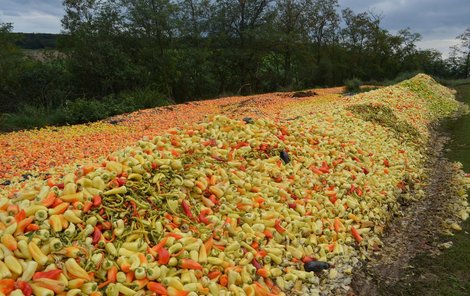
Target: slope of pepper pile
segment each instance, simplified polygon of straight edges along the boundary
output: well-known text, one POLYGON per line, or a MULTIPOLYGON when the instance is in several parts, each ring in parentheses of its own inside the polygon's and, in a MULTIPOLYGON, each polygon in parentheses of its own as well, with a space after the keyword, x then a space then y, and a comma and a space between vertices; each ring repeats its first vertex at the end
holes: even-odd
MULTIPOLYGON (((400 209, 398 198, 420 198, 425 177, 423 169, 428 124, 454 112, 459 107, 450 92, 423 74, 399 85, 354 97, 321 110, 308 109, 309 101, 289 109, 288 116, 299 116, 292 120, 277 121, 258 119, 248 123, 223 116, 210 116, 203 122, 169 130, 153 139, 144 138, 135 145, 113 153, 101 162, 80 167, 62 176, 53 174, 47 180, 31 179, 23 188, 0 191, 0 291, 6 295, 147 295, 313 295, 343 291, 359 258, 381 247, 380 236, 387 222, 400 209), (304 262, 327 261, 331 269, 317 273, 304 271, 304 262)), ((461 205, 455 208, 457 218, 468 218, 465 190, 469 183, 462 171, 456 184, 462 187, 461 205)))

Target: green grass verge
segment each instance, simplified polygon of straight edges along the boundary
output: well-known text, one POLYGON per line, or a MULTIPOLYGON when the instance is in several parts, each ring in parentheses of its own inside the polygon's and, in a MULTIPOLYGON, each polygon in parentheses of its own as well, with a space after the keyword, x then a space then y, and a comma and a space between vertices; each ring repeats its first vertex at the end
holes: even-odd
POLYGON ((413 275, 407 280, 405 284, 401 283, 399 284, 396 295, 444 295, 449 296, 453 295, 458 296, 470 295, 470 222, 468 219, 463 225, 463 231, 459 232, 451 239, 453 245, 450 249, 446 250, 440 255, 436 257, 432 257, 428 255, 420 255, 413 259, 411 263, 413 267, 412 271, 413 275))
MULTIPOLYGON (((455 120, 451 120, 447 122, 444 127, 452 136, 452 141, 447 147, 451 150, 447 152, 447 157, 452 160, 461 162, 464 166, 464 170, 467 172, 470 172, 470 113, 455 120)), ((457 91, 457 99, 460 101, 470 105, 470 80, 469 83, 456 86, 455 88, 457 91)))
MULTIPOLYGON (((396 295, 444 295, 449 296, 453 295, 458 296, 470 295, 470 219, 462 224, 463 231, 457 233, 450 239, 454 245, 449 249, 444 251, 441 255, 434 257, 424 254, 416 257, 411 263, 413 267, 412 274, 409 279, 397 286, 397 291, 396 295)), ((446 156, 452 161, 458 161, 462 163, 466 172, 470 172, 470 113, 457 119, 449 120, 443 124, 443 129, 450 134, 452 140, 447 146, 450 150, 446 152, 446 156)), ((468 84, 460 84, 454 88, 458 91, 457 98, 461 101, 470 105, 470 83, 468 84)))

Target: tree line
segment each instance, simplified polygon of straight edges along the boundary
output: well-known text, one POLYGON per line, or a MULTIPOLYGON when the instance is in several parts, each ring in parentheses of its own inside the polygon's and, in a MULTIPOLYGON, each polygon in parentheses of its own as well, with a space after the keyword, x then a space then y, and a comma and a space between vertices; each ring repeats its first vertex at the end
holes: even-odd
POLYGON ((15 44, 19 35, 11 33, 12 24, 0 24, 0 79, 0 112, 14 112, 24 105, 40 106, 48 110, 80 101, 86 109, 86 101, 103 101, 115 103, 131 98, 145 101, 141 106, 154 105, 159 103, 147 97, 166 98, 178 102, 235 94, 241 95, 279 90, 288 90, 340 85, 347 79, 355 78, 370 82, 391 79, 403 72, 420 71, 445 78, 465 78, 469 76, 470 28, 459 37, 462 42, 453 51, 449 59, 444 60, 437 50, 418 50, 416 43, 422 36, 406 28, 394 34, 381 27, 382 16, 369 11, 355 12, 348 8, 341 9, 336 0, 80 0, 64 0, 63 4, 65 12, 62 22, 63 31, 58 41, 57 53, 42 59, 27 58, 15 44))

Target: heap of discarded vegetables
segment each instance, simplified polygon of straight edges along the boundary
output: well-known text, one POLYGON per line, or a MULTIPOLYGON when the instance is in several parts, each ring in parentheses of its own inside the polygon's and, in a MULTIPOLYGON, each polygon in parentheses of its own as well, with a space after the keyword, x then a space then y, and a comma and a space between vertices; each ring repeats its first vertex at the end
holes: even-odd
MULTIPOLYGON (((358 259, 381 245, 379 237, 391 216, 399 210, 398 198, 419 198, 424 177, 423 168, 428 123, 455 112, 458 106, 451 93, 426 76, 422 75, 398 85, 351 98, 342 106, 307 115, 304 107, 302 117, 278 123, 267 120, 240 121, 214 115, 202 123, 168 131, 163 135, 139 141, 138 145, 113 153, 99 164, 81 167, 63 176, 52 176, 46 180, 33 179, 21 190, 2 191, 0 199, 0 292, 6 295, 141 295, 155 293, 159 295, 315 295, 345 286, 358 259)), ((468 180, 462 173, 456 184, 462 187, 462 204, 456 208, 456 217, 468 218, 465 190, 468 180)))

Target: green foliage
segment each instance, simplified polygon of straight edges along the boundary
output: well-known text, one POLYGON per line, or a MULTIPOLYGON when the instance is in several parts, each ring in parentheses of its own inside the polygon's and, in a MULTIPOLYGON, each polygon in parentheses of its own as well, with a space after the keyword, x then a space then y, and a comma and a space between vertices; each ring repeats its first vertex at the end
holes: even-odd
POLYGON ((15 43, 17 46, 23 49, 38 49, 57 48, 57 40, 60 35, 58 34, 33 33, 32 33, 13 33, 19 36, 17 41, 15 43))
POLYGON ((14 106, 16 100, 17 102, 17 92, 22 86, 18 78, 25 70, 22 60, 23 60, 23 56, 21 52, 14 44, 17 36, 15 36, 10 33, 13 28, 11 24, 4 24, 0 23, 0 98, 0 112, 3 110, 11 110, 14 106))
POLYGON ((110 112, 106 105, 100 101, 94 100, 78 99, 71 102, 66 102, 63 108, 64 113, 66 122, 70 124, 82 123, 96 121, 102 118, 108 117, 110 112))
POLYGON ((362 81, 356 78, 352 78, 354 79, 347 80, 344 82, 345 86, 345 91, 348 93, 357 93, 361 91, 362 81))
MULTIPOLYGON (((450 149, 446 151, 447 157, 452 160, 461 162, 463 164, 463 168, 466 172, 470 172, 470 155, 469 151, 470 145, 470 113, 466 112, 461 112, 465 114, 457 118, 452 118, 443 123, 443 130, 451 132, 453 140, 449 143, 450 149)), ((470 80, 465 84, 460 84, 457 80, 455 88, 457 92, 456 98, 465 104, 464 106, 468 109, 470 105, 470 80)))
POLYGON ((14 131, 24 129, 31 129, 51 125, 58 125, 66 123, 65 118, 63 114, 60 110, 56 109, 52 110, 42 106, 24 105, 20 105, 15 113, 5 113, 0 116, 0 131, 14 131))
POLYGON ((19 106, 16 112, 10 113, 4 113, 0 118, 0 131, 11 131, 23 129, 31 129, 45 126, 73 124, 92 122, 106 118, 111 116, 135 111, 141 109, 169 105, 167 104, 173 103, 157 91, 149 89, 138 90, 122 93, 116 96, 110 96, 101 100, 80 98, 72 101, 68 100, 58 107, 46 107, 40 104, 37 105, 25 104, 19 106))
POLYGON ((167 105, 171 102, 157 91, 149 89, 138 90, 125 92, 115 96, 109 96, 101 100, 81 98, 73 101, 67 101, 64 106, 60 109, 64 116, 64 123, 71 124, 91 122, 106 118, 114 115, 126 113, 141 109, 150 108, 167 105))
POLYGON ((452 79, 436 78, 436 80, 441 84, 450 87, 457 87, 465 85, 470 85, 470 78, 468 79, 452 79))
POLYGON ((18 76, 17 78, 21 85, 27 87, 22 87, 17 91, 17 95, 20 104, 28 104, 36 106, 42 106, 46 108, 54 108, 63 104, 67 98, 71 95, 74 87, 70 84, 73 79, 72 75, 68 70, 64 59, 52 58, 45 61, 37 61, 30 59, 23 62, 24 70, 18 76))

